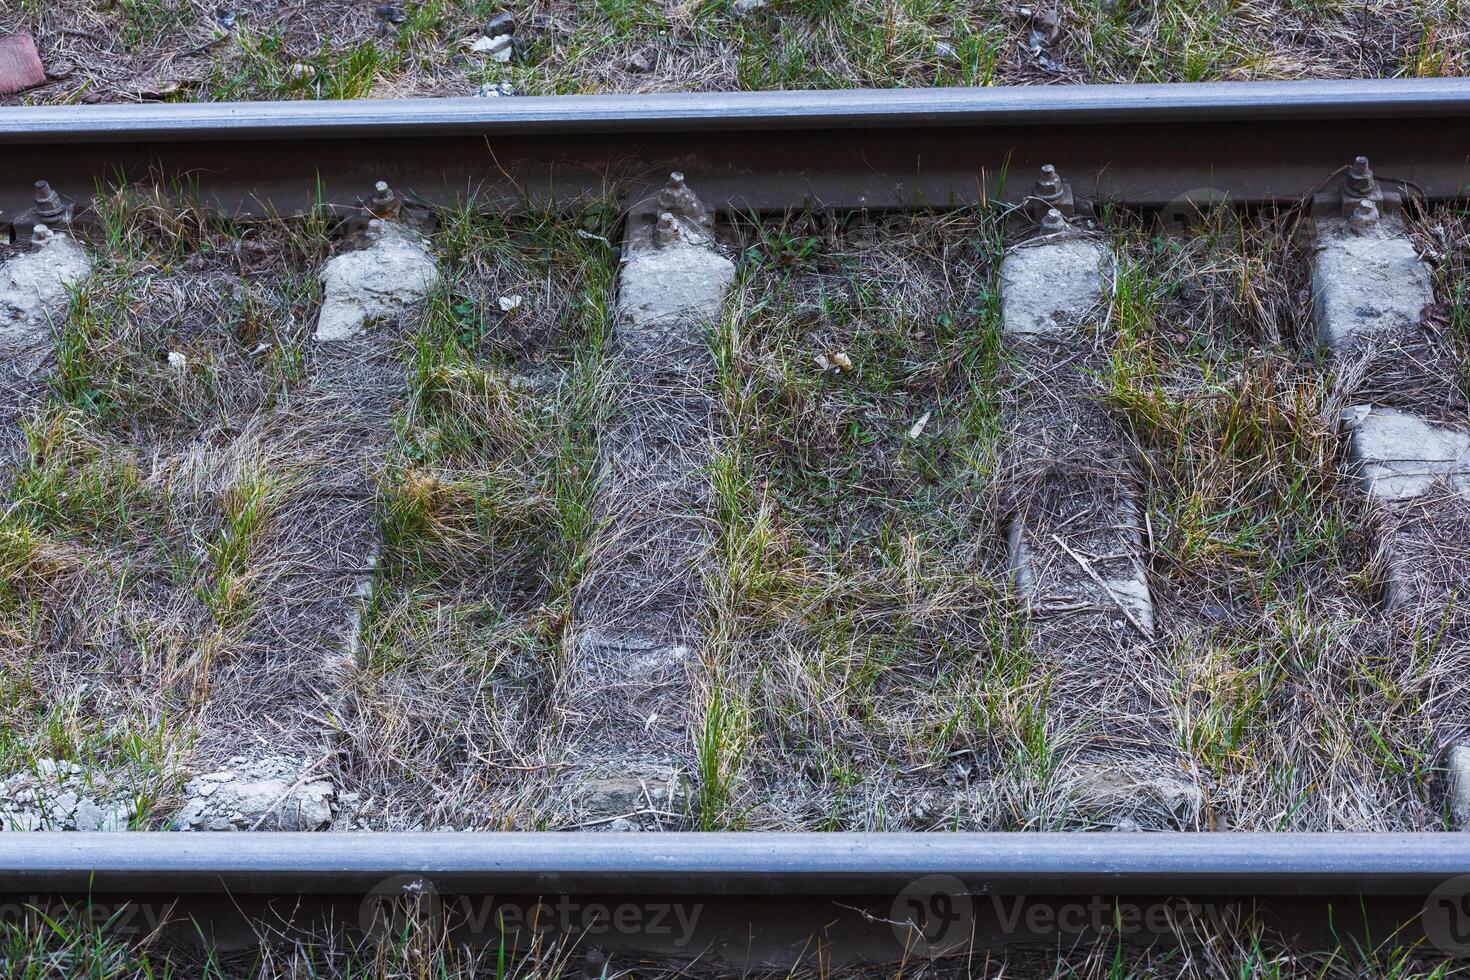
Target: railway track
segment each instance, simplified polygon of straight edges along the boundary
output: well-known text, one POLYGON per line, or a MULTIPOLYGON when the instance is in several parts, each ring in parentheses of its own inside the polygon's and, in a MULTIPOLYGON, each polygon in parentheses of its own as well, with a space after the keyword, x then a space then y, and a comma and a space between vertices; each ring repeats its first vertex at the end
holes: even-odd
MULTIPOLYGON (((182 633, 183 665, 168 664, 226 724, 194 750, 230 765, 195 777, 179 814, 149 818, 131 803, 115 824, 251 830, 246 835, 84 831, 75 772, 66 816, 52 820, 32 789, 0 807, 25 833, 0 833, 0 910, 93 905, 119 934, 200 935, 223 947, 329 931, 389 940, 413 922, 591 974, 663 961, 758 971, 941 959, 957 968, 1106 941, 1187 944, 1208 933, 1255 935, 1289 948, 1406 948, 1432 959, 1470 950, 1470 851, 1461 778, 1470 642, 1454 613, 1462 566, 1457 508, 1470 481, 1470 436, 1455 398, 1409 407, 1393 390, 1443 388, 1432 349, 1448 297, 1422 240, 1422 214, 1470 194, 1470 84, 1448 80, 441 101, 0 109, 0 215, 17 243, 0 263, 0 319, 10 375, 2 417, 10 466, 39 443, 20 426, 48 388, 76 381, 59 319, 81 317, 104 250, 136 248, 106 202, 139 187, 151 206, 253 224, 331 226, 337 242, 315 272, 323 286, 264 315, 304 321, 303 364, 266 377, 276 333, 251 326, 247 394, 204 398, 182 381, 198 354, 167 350, 157 399, 218 420, 182 452, 167 431, 125 431, 118 444, 152 453, 151 480, 232 518, 183 575, 205 633, 182 633), (1006 439, 1025 493, 994 535, 1037 657, 1021 673, 1046 676, 1111 721, 1108 737, 1079 728, 1068 778, 1086 791, 1029 831, 908 833, 706 833, 728 761, 709 763, 711 681, 701 649, 729 639, 707 613, 721 576, 703 557, 729 540, 710 531, 728 377, 707 336, 739 282, 733 225, 787 214, 974 213, 997 208, 1008 242, 994 270, 997 338, 1022 376, 1006 439), (1212 210, 1289 215, 1302 246, 1303 317, 1321 354, 1323 405, 1341 403, 1341 458, 1327 460, 1374 518, 1364 629, 1404 640, 1444 681, 1424 701, 1434 720, 1420 780, 1390 818, 1323 816, 1339 833, 1228 833, 1208 792, 1251 800, 1252 788, 1200 776, 1140 692, 1166 688, 1183 616, 1153 584, 1162 537, 1126 427, 1095 393, 1098 311, 1112 309, 1113 352, 1135 342, 1117 311, 1129 277, 1108 238, 1125 211, 1185 240, 1212 210), (575 373, 580 353, 520 356, 520 380, 499 389, 476 362, 430 363, 405 382, 400 327, 441 294, 453 214, 573 214, 611 196, 621 211, 612 334, 583 341, 612 358, 623 383, 606 389, 581 466, 593 541, 562 613, 530 610, 532 622, 555 620, 557 668, 537 684, 559 708, 524 706, 527 751, 496 763, 559 801, 555 829, 623 829, 650 833, 354 833, 327 774, 351 748, 352 671, 382 640, 381 562, 402 563, 403 497, 383 512, 369 472, 391 441, 468 377, 498 408, 476 408, 467 435, 436 422, 436 441, 547 440, 506 405, 550 389, 547 364, 575 373), (284 568, 257 597, 239 543, 285 493, 237 458, 281 441, 328 491, 300 502, 284 568), (280 745, 311 752, 295 769, 269 769, 280 745), (1084 811, 1084 826, 1163 833, 1053 833, 1084 811), (234 651, 215 675, 190 650, 234 651)), ((452 529, 440 566, 465 553, 490 568, 552 518, 534 508, 504 541, 482 521, 452 529)), ((6 663, 71 657, 61 637, 16 644, 6 663)), ((1233 827, 1292 827, 1294 814, 1238 806, 1233 827)), ((442 815, 441 825, 526 826, 508 811, 442 815)), ((1003 773, 968 795, 979 826, 1007 825, 975 798, 1009 785, 1003 773)), ((505 331, 535 297, 495 294, 505 331)), ((21 562, 15 586, 34 609, 50 603, 21 562)), ((847 352, 820 353, 822 373, 850 372, 847 352)), ((171 294, 184 310, 209 290, 202 282, 171 294)), ((192 261, 181 253, 149 268, 157 279, 192 261)), ((615 245, 598 225, 569 240, 615 245)), ((115 324, 105 318, 83 341, 102 344, 115 324)), ((374 820, 404 827, 389 801, 374 820)), ((499 587, 465 577, 458 594, 499 587)), ((132 297, 135 315, 163 300, 132 297)))

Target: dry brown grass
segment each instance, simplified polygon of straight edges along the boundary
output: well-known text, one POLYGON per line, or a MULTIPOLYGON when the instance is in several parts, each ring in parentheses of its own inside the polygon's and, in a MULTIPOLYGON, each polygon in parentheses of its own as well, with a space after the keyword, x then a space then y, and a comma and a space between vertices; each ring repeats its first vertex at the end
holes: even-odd
MULTIPOLYGON (((124 942, 110 938, 84 908, 69 915, 15 917, 0 925, 0 958, 30 980, 59 980, 83 974, 129 980, 190 976, 274 980, 299 977, 358 978, 438 977, 446 980, 490 976, 512 980, 635 977, 662 980, 736 975, 707 957, 692 964, 621 954, 591 958, 587 941, 566 945, 539 938, 531 949, 501 949, 495 942, 463 946, 446 935, 442 923, 407 917, 391 943, 346 940, 340 933, 292 941, 262 923, 259 944, 245 951, 209 954, 154 939, 124 942)), ((980 950, 935 960, 914 954, 900 962, 838 967, 830 964, 830 951, 811 955, 803 966, 789 970, 749 969, 737 975, 765 980, 876 980, 899 977, 933 980, 1028 977, 1062 980, 1169 980, 1212 980, 1225 976, 1254 980, 1433 980, 1462 975, 1462 964, 1409 945, 1399 936, 1375 937, 1372 942, 1306 950, 1255 924, 1227 923, 1209 926, 1182 916, 1176 933, 1148 946, 1107 937, 1099 941, 1062 940, 1054 949, 980 950)))
MULTIPOLYGON (((247 270, 236 233, 187 214, 166 213, 144 201, 116 199, 98 205, 103 221, 99 266, 56 338, 48 387, 20 409, 26 442, 7 478, 6 537, 15 574, 7 597, 3 656, 8 772, 44 757, 77 760, 100 770, 129 769, 147 820, 165 813, 184 754, 194 748, 208 700, 258 657, 265 608, 282 580, 269 557, 282 543, 277 517, 300 492, 301 450, 269 419, 298 365, 301 316, 312 297, 290 268, 300 255, 289 236, 262 228, 275 268, 247 270), (187 367, 170 369, 167 352, 185 352, 187 367)), ((267 670, 239 711, 240 718, 268 715, 278 687, 302 682, 267 670)), ((229 708, 221 707, 218 724, 228 724, 229 708)))
MULTIPOLYGON (((1467 628, 1443 609, 1463 562, 1461 517, 1375 511, 1342 475, 1341 405, 1410 388, 1373 369, 1344 370, 1318 355, 1309 324, 1303 262, 1288 216, 1219 214, 1189 235, 1163 235, 1123 214, 1114 221, 1118 289, 1070 357, 1044 362, 999 338, 995 265, 1008 233, 998 211, 881 218, 790 217, 737 225, 742 277, 711 345, 721 434, 708 474, 713 521, 705 685, 690 706, 694 824, 754 828, 1033 828, 1092 825, 1070 794, 1069 765, 1100 754, 1185 777, 1203 790, 1200 826, 1237 829, 1427 829, 1444 825, 1443 751, 1462 737, 1467 628), (1035 393, 1065 390, 1125 448, 1149 531, 1149 578, 1160 618, 1157 638, 1116 648, 1028 624, 1007 580, 1002 528, 1041 488, 1017 455, 1017 425, 1035 393), (1375 544, 1397 520, 1437 577, 1439 603, 1386 613, 1379 604, 1385 563, 1375 544)), ((447 217, 436 238, 450 276, 423 317, 341 359, 307 344, 317 266, 331 247, 320 229, 274 224, 241 231, 137 199, 104 205, 99 270, 57 340, 49 394, 25 408, 25 444, 6 486, 4 700, 7 767, 53 756, 135 771, 152 819, 165 817, 178 775, 266 745, 314 758, 333 746, 332 776, 361 800, 350 817, 365 826, 559 827, 565 643, 596 538, 596 446, 615 383, 602 356, 612 291, 611 211, 579 219, 447 217), (380 534, 383 548, 356 662, 340 660, 356 589, 380 534)), ((1434 211, 1417 232, 1441 255, 1443 345, 1462 343, 1464 219, 1434 211)), ((1463 411, 1463 378, 1422 372, 1448 419, 1463 411)))
POLYGON ((398 437, 382 479, 383 566, 368 613, 362 651, 347 680, 341 724, 346 747, 337 778, 365 799, 360 819, 375 829, 434 827, 538 829, 558 822, 553 787, 560 769, 555 690, 576 588, 585 571, 594 524, 595 447, 609 388, 601 352, 607 328, 614 261, 606 240, 614 212, 593 208, 577 218, 483 218, 466 213, 446 216, 439 236, 448 286, 432 300, 407 354, 410 394, 397 419, 398 437), (502 311, 501 297, 521 296, 520 306, 502 311))

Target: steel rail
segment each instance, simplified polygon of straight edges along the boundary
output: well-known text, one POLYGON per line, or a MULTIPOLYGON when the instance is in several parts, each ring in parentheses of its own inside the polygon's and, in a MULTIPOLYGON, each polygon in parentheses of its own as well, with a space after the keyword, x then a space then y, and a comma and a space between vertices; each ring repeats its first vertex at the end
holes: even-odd
MULTIPOLYGON (((588 931, 586 908, 631 909, 634 927, 597 933, 598 946, 634 955, 710 957, 735 966, 794 966, 819 949, 825 962, 897 959, 915 944, 915 933, 897 923, 915 914, 909 904, 955 912, 961 923, 943 935, 946 951, 1050 948, 1106 934, 1120 909, 1168 906, 1175 914, 1170 929, 1253 925, 1297 942, 1331 944, 1391 936, 1404 944, 1444 940, 1421 915, 1434 894, 1458 903, 1470 886, 1470 834, 1068 834, 1064 833, 846 834, 725 833, 621 834, 477 833, 453 834, 191 834, 187 833, 0 834, 0 909, 64 901, 95 903, 111 915, 127 907, 148 913, 125 923, 152 930, 167 908, 185 938, 202 934, 221 946, 253 941, 263 920, 279 931, 319 931, 328 921, 369 934, 383 908, 403 895, 432 896, 436 912, 461 940, 499 943, 505 931, 524 947, 533 941, 525 910, 541 909, 552 918, 539 935, 574 943, 588 931), (674 906, 689 928, 676 936, 648 927, 657 911, 674 906), (1068 925, 1063 909, 1095 910, 1068 925)), ((1181 933, 1145 932, 1135 941, 1175 941, 1181 933)))
POLYGON ((1425 79, 860 91, 732 93, 491 99, 34 107, 0 108, 0 207, 13 216, 28 206, 30 184, 41 178, 79 201, 117 180, 156 180, 186 189, 210 206, 243 216, 356 206, 375 179, 386 179, 429 205, 474 201, 489 209, 567 203, 617 187, 630 194, 673 169, 683 169, 717 207, 769 211, 802 207, 893 208, 963 204, 986 198, 1021 199, 1042 162, 1056 165, 1081 197, 1147 207, 1223 199, 1246 205, 1299 199, 1354 155, 1368 154, 1381 174, 1412 181, 1430 198, 1460 197, 1470 185, 1470 79, 1425 79))
POLYGON ((364 130, 412 135, 474 135, 523 132, 559 133, 742 130, 924 125, 957 126, 1011 122, 1042 123, 1218 122, 1260 119, 1372 118, 1402 115, 1453 116, 1470 114, 1466 85, 1461 79, 1411 79, 967 88, 679 93, 488 99, 476 98, 219 103, 168 103, 0 108, 0 138, 15 136, 33 142, 309 137, 363 135, 364 130))

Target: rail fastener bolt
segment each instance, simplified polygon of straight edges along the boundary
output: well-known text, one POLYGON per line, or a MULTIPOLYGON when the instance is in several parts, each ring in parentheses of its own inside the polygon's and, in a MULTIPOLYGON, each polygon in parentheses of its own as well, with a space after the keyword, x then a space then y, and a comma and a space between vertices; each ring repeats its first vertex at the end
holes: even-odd
POLYGON ((1356 157, 1350 166, 1344 180, 1344 185, 1352 196, 1360 198, 1366 198, 1372 196, 1377 189, 1377 183, 1370 166, 1369 159, 1361 155, 1356 157))
POLYGON ((374 194, 369 204, 369 209, 372 214, 377 217, 391 220, 397 217, 401 209, 401 201, 396 195, 386 181, 381 180, 375 183, 374 194))
POLYGON ((1349 225, 1355 232, 1362 233, 1377 224, 1380 214, 1376 204, 1371 198, 1362 198, 1356 204, 1349 217, 1349 225))
POLYGON ((653 239, 655 246, 661 248, 673 243, 680 238, 680 230, 678 222, 672 212, 664 211, 659 215, 653 231, 653 239))
POLYGON ((38 180, 35 184, 35 207, 37 216, 46 222, 57 223, 65 217, 66 207, 58 194, 49 184, 47 180, 38 180))
POLYGON ((1026 202, 1026 209, 1031 218, 1039 223, 1044 219, 1047 210, 1056 209, 1066 216, 1074 212, 1074 203, 1071 189, 1062 179, 1054 165, 1045 163, 1040 169, 1039 175, 1026 202))
POLYGON ((679 218, 683 219, 708 235, 713 233, 714 217, 688 185, 682 172, 676 170, 670 174, 668 182, 657 194, 657 206, 660 213, 668 212, 679 218))
POLYGON ((1053 201, 1060 197, 1063 192, 1062 181, 1054 166, 1049 163, 1041 167, 1040 175, 1035 184, 1035 195, 1047 201, 1053 201))
POLYGON ((1044 235, 1062 234, 1071 229, 1065 217, 1057 208, 1049 208, 1041 221, 1041 230, 1044 235))

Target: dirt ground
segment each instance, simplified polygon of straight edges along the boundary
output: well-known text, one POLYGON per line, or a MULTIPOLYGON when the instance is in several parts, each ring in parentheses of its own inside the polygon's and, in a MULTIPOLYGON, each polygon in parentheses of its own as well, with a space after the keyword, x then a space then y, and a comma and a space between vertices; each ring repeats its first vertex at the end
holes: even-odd
POLYGON ((1436 77, 1466 73, 1470 12, 1464 0, 1053 0, 1033 4, 936 0, 256 0, 10 0, 0 12, 0 34, 30 33, 37 43, 49 81, 26 92, 0 97, 0 104, 438 96, 464 96, 497 89, 527 95, 589 93, 1367 77, 1436 77), (507 62, 472 48, 492 16, 512 14, 514 39, 507 62))

